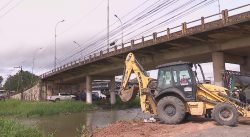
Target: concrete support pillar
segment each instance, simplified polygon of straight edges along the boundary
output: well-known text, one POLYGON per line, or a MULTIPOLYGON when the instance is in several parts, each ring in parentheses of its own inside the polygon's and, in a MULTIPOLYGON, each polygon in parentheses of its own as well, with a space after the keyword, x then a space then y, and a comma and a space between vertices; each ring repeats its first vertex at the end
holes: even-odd
POLYGON ((246 57, 245 59, 244 57, 244 63, 242 64, 240 64, 240 72, 244 73, 248 73, 246 74, 250 73, 250 57, 246 57))
POLYGON ((39 100, 41 101, 45 99, 45 95, 44 94, 46 89, 45 84, 46 83, 41 83, 40 81, 39 86, 39 100))
POLYGON ((222 77, 222 73, 225 69, 225 64, 224 53, 222 52, 213 52, 212 55, 213 68, 214 76, 214 81, 215 85, 222 86, 223 86, 222 77))
POLYGON ((116 102, 116 95, 115 91, 116 87, 115 82, 115 77, 113 77, 110 82, 110 101, 111 105, 115 104, 116 102))
POLYGON ((86 76, 86 103, 88 104, 92 104, 92 80, 91 76, 86 76))

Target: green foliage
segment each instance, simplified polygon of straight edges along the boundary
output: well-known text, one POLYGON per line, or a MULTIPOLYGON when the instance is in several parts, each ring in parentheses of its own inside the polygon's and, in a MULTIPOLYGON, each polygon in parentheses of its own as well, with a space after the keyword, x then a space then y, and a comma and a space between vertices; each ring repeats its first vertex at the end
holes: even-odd
POLYGON ((42 133, 36 128, 32 128, 26 127, 14 121, 10 120, 0 119, 0 136, 3 137, 42 137, 42 133))
MULTIPOLYGON (((0 116, 11 116, 15 115, 28 117, 33 116, 38 116, 53 115, 61 113, 68 113, 81 112, 89 110, 95 110, 99 108, 110 108, 111 106, 109 100, 102 100, 98 101, 93 104, 86 104, 85 102, 77 101, 70 101, 50 102, 32 102, 16 100, 7 100, 5 101, 1 101, 0 104, 0 116)), ((122 102, 118 97, 117 99, 117 103, 111 107, 117 109, 135 108, 140 106, 140 100, 138 96, 136 99, 130 102, 122 102)))
POLYGON ((120 98, 117 98, 117 101, 115 105, 113 106, 120 109, 134 108, 136 108, 140 107, 140 98, 138 95, 135 99, 128 102, 122 102, 120 98))
POLYGON ((3 81, 3 78, 4 77, 0 76, 0 86, 3 81))
POLYGON ((10 76, 6 81, 4 85, 4 89, 7 91, 22 91, 27 89, 35 85, 35 84, 39 79, 39 77, 27 71, 21 71, 19 72, 13 76, 10 76))
POLYGON ((96 105, 90 105, 83 102, 77 101, 70 101, 50 102, 33 102, 14 100, 7 100, 0 103, 0 116, 5 116, 16 115, 29 117, 37 115, 35 116, 53 115, 61 113, 67 113, 80 112, 88 110, 92 110, 97 109, 96 105))
POLYGON ((132 108, 136 108, 140 107, 140 99, 138 95, 134 100, 127 102, 122 102, 120 98, 117 95, 116 100, 116 104, 115 104, 111 106, 110 101, 111 100, 100 100, 95 102, 96 105, 103 108, 107 108, 108 106, 111 107, 115 109, 125 109, 132 108))

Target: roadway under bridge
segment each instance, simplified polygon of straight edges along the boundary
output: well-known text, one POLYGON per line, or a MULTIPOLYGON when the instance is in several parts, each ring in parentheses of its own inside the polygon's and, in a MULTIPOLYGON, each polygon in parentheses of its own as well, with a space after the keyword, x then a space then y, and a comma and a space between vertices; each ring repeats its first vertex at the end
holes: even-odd
POLYGON ((222 18, 218 20, 211 21, 207 21, 214 16, 218 16, 219 14, 207 17, 202 17, 198 20, 190 22, 185 22, 174 28, 167 28, 163 31, 154 33, 151 35, 134 40, 119 46, 115 46, 109 49, 103 51, 99 51, 89 56, 59 67, 42 75, 41 74, 43 85, 43 96, 64 90, 77 91, 86 91, 87 95, 87 102, 92 104, 91 93, 93 80, 111 80, 110 85, 111 104, 115 103, 115 76, 122 75, 126 56, 129 52, 133 52, 145 70, 150 70, 155 69, 157 65, 175 61, 185 61, 197 63, 202 63, 213 62, 214 80, 216 85, 222 85, 222 77, 221 73, 225 68, 225 63, 232 63, 240 65, 241 72, 250 73, 250 11, 234 15, 229 15, 232 12, 241 8, 237 8, 232 10, 223 10, 220 14, 222 18), (172 31, 178 29, 178 31, 172 31))

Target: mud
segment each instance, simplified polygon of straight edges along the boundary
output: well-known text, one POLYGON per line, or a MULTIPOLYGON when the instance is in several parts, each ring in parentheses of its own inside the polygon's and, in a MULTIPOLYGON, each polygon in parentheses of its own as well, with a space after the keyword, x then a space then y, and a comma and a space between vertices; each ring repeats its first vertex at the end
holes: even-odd
POLYGON ((185 122, 181 124, 175 125, 169 125, 163 124, 159 122, 153 123, 145 123, 141 121, 119 121, 109 125, 103 128, 97 129, 93 131, 93 136, 96 137, 202 137, 239 137, 250 137, 250 119, 242 118, 240 118, 238 125, 235 127, 230 127, 217 125, 217 123, 212 120, 199 117, 192 117, 185 122))

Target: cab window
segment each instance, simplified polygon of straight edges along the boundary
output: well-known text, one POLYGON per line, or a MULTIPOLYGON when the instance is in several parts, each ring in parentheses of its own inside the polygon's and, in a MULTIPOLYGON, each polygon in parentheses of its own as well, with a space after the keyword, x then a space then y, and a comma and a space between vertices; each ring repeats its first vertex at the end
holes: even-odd
POLYGON ((171 72, 169 68, 162 68, 159 70, 158 77, 158 88, 163 89, 170 87, 172 87, 172 77, 171 72))
POLYGON ((173 74, 175 85, 180 85, 182 86, 189 85, 193 82, 190 80, 192 80, 190 76, 189 72, 186 66, 179 66, 177 67, 172 67, 174 68, 173 73, 173 74))

